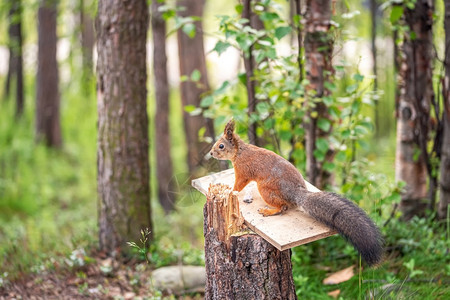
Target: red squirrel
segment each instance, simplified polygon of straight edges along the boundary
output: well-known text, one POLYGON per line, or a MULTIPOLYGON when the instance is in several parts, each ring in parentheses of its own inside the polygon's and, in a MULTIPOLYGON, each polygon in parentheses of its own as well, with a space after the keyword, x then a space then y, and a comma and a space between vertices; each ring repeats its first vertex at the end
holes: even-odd
POLYGON ((235 173, 235 182, 233 190, 239 192, 251 181, 255 181, 262 199, 266 202, 269 207, 258 209, 259 213, 266 217, 278 214, 295 205, 299 206, 315 219, 337 231, 353 245, 369 266, 380 264, 383 254, 383 242, 380 231, 364 211, 351 201, 337 194, 328 192, 311 192, 306 189, 305 182, 301 174, 292 164, 282 157, 269 150, 245 143, 234 131, 235 127, 234 121, 230 120, 225 127, 223 134, 214 145, 210 152, 211 156, 219 160, 231 160, 235 173))

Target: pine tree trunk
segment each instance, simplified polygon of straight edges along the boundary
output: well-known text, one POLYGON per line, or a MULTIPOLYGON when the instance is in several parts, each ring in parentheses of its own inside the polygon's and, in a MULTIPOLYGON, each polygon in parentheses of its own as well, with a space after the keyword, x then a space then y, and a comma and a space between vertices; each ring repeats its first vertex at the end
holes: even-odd
POLYGON ((445 17, 444 21, 445 37, 445 62, 444 60, 445 74, 443 85, 444 111, 443 118, 443 135, 441 155, 440 176, 440 200, 438 208, 438 216, 443 219, 449 216, 448 215, 450 202, 450 1, 445 1, 445 17))
POLYGON ((146 0, 123 1, 119 0, 99 0, 98 5, 98 17, 96 23, 98 39, 97 90, 98 112, 98 187, 99 235, 100 249, 113 257, 119 251, 127 251, 126 241, 139 241, 140 231, 147 228, 152 230, 149 177, 149 148, 147 102, 146 42, 149 14, 146 0))
POLYGON ((242 225, 243 221, 240 216, 237 197, 229 194, 231 190, 228 186, 214 185, 209 188, 207 196, 207 201, 204 208, 205 262, 207 277, 205 292, 205 299, 297 299, 292 275, 291 250, 279 251, 259 236, 248 232, 242 232, 246 227, 242 225))
POLYGON ((60 104, 58 67, 56 55, 57 43, 56 27, 57 25, 57 1, 49 0, 41 0, 38 12, 38 58, 36 106, 36 135, 38 140, 44 140, 48 146, 56 147, 60 147, 62 143, 59 109, 60 104))
MULTIPOLYGON (((192 39, 180 29, 177 33, 178 41, 179 60, 180 76, 187 75, 189 78, 194 70, 198 70, 202 76, 199 81, 200 86, 196 83, 188 81, 180 82, 180 92, 183 107, 189 105, 193 105, 199 107, 202 94, 210 89, 207 76, 206 61, 203 42, 203 30, 201 21, 194 22, 196 29, 196 34, 192 39)), ((183 110, 184 127, 187 141, 188 161, 188 165, 191 176, 202 163, 204 157, 210 149, 210 145, 204 142, 200 142, 198 137, 199 131, 202 127, 206 127, 206 136, 214 138, 214 128, 212 120, 203 118, 201 115, 196 116, 192 116, 183 110)), ((184 7, 185 9, 178 11, 179 16, 184 17, 195 16, 202 17, 203 13, 205 0, 192 1, 184 0, 177 0, 177 7, 184 7)))
MULTIPOLYGON (((306 7, 305 46, 306 76, 310 83, 306 90, 309 94, 314 93, 313 97, 320 98, 329 95, 329 91, 325 87, 325 82, 329 80, 330 76, 333 72, 331 57, 332 59, 333 42, 329 32, 331 25, 331 0, 325 0, 315 1, 307 0, 306 7)), ((306 127, 306 150, 307 158, 306 167, 308 180, 320 189, 324 188, 326 184, 331 184, 333 179, 330 173, 323 170, 323 162, 318 161, 314 154, 316 147, 316 142, 318 138, 326 138, 330 135, 331 127, 328 133, 318 128, 317 123, 320 118, 330 119, 327 112, 327 108, 323 102, 313 104, 314 98, 308 100, 311 106, 308 121, 305 125, 306 127)), ((333 155, 331 149, 325 158, 325 162, 333 155)))
POLYGON ((158 199, 166 214, 174 210, 174 199, 172 179, 173 175, 172 161, 170 151, 171 147, 169 125, 169 90, 167 68, 166 45, 166 23, 158 9, 165 3, 157 1, 153 1, 151 6, 152 10, 152 18, 151 18, 153 38, 153 62, 155 89, 156 106, 155 123, 155 138, 158 142, 155 144, 156 148, 157 176, 158 184, 158 199))
POLYGON ((432 81, 432 22, 433 8, 428 0, 418 0, 414 9, 405 9, 405 23, 410 27, 412 32, 405 33, 404 40, 401 50, 402 60, 399 71, 400 77, 399 87, 400 91, 397 126, 396 176, 396 180, 403 180, 406 184, 400 205, 404 219, 408 220, 415 215, 423 215, 427 206, 427 175, 432 173, 427 147, 430 118, 430 109, 431 101, 434 96, 432 81))
POLYGON ((16 88, 16 117, 20 117, 22 115, 24 108, 23 72, 23 61, 22 50, 23 46, 22 29, 22 7, 21 0, 10 1, 10 8, 8 17, 9 23, 8 33, 9 37, 9 65, 5 89, 7 98, 10 94, 10 91, 12 79, 15 78, 16 88))

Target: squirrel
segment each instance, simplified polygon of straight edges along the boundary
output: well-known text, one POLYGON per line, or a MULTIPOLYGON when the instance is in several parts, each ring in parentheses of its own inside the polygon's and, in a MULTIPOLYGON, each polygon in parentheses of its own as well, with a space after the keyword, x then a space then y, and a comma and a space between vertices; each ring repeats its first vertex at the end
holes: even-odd
POLYGON ((231 160, 235 173, 235 182, 233 190, 239 192, 251 181, 255 181, 262 199, 271 207, 261 208, 257 211, 264 216, 270 216, 280 214, 290 207, 299 206, 308 214, 315 219, 340 233, 344 238, 352 244, 369 266, 379 265, 383 255, 383 240, 379 229, 363 210, 351 201, 337 194, 329 192, 311 192, 306 189, 305 182, 301 174, 289 161, 269 150, 245 143, 234 131, 235 127, 233 118, 226 125, 223 134, 213 146, 210 152, 211 156, 219 160, 231 160))

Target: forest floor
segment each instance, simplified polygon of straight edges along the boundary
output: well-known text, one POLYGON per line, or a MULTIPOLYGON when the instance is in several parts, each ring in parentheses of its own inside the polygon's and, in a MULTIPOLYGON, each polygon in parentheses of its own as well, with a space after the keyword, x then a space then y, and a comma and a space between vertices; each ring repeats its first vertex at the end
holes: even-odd
MULTIPOLYGON (((133 299, 175 299, 173 295, 165 295, 154 289, 151 278, 151 270, 145 262, 138 262, 134 260, 125 263, 121 263, 98 255, 95 257, 90 257, 90 262, 84 266, 68 268, 67 266, 61 266, 55 262, 53 270, 43 270, 39 273, 27 274, 13 281, 4 283, 0 288, 0 300, 13 299, 133 299)), ((178 299, 203 299, 203 296, 199 294, 182 296, 178 299)))

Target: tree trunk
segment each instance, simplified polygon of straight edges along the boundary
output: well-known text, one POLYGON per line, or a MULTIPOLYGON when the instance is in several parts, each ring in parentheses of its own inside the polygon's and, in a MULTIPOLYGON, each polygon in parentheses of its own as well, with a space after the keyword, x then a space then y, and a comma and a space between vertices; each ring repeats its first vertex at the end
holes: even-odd
POLYGON ((49 0, 41 0, 38 14, 38 63, 37 78, 36 115, 36 134, 38 140, 44 140, 48 146, 56 147, 60 147, 62 143, 59 110, 60 97, 58 88, 59 84, 58 67, 56 55, 57 43, 57 36, 56 32, 57 20, 57 1, 49 0))
MULTIPOLYGON (((89 7, 91 7, 90 1, 80 0, 80 21, 81 43, 82 56, 83 68, 83 83, 89 80, 93 74, 93 52, 95 41, 94 23, 92 18, 89 12, 89 7)), ((89 90, 87 86, 85 90, 89 90)))
MULTIPOLYGON (((249 144, 257 145, 256 123, 251 121, 250 116, 255 113, 257 101, 255 88, 257 83, 254 78, 254 69, 256 68, 256 64, 255 60, 253 56, 253 46, 250 46, 248 53, 243 53, 243 57, 246 76, 246 85, 248 101, 248 113, 249 119, 248 132, 249 144)), ((259 29, 263 26, 257 15, 252 11, 252 0, 244 0, 243 5, 242 18, 249 20, 249 23, 243 25, 248 25, 253 28, 259 29)))
POLYGON ((230 194, 231 189, 227 186, 221 185, 214 185, 209 188, 207 199, 204 209, 205 262, 207 277, 205 292, 205 299, 297 299, 292 275, 291 250, 279 251, 259 236, 250 232, 242 224, 243 220, 240 214, 237 196, 230 194), (244 234, 241 230, 247 230, 244 234))
POLYGON ((149 14, 146 0, 123 1, 119 0, 99 0, 98 5, 98 14, 96 25, 98 41, 97 88, 98 114, 98 187, 99 235, 100 249, 113 257, 120 251, 127 251, 126 241, 139 241, 141 229, 152 229, 149 178, 149 139, 148 134, 147 97, 146 42, 149 14))
MULTIPOLYGON (((324 83, 329 80, 330 76, 333 72, 331 57, 332 59, 333 42, 329 32, 331 25, 331 0, 325 0, 315 1, 307 0, 306 5, 305 48, 306 76, 310 83, 307 89, 308 94, 313 96, 309 100, 310 109, 308 121, 306 124, 306 144, 307 158, 306 167, 308 180, 320 189, 323 189, 327 184, 331 184, 333 179, 330 173, 323 170, 323 162, 317 160, 314 154, 316 147, 316 142, 318 138, 326 138, 329 136, 331 129, 327 132, 319 129, 317 123, 320 118, 330 119, 327 112, 327 108, 323 102, 314 103, 314 98, 320 98, 329 95, 329 91, 325 87, 324 83)), ((333 153, 329 149, 324 161, 329 160, 333 153)))
MULTIPOLYGON (((372 68, 374 77, 374 81, 373 90, 375 92, 378 90, 377 61, 376 33, 377 29, 377 11, 378 9, 377 0, 370 0, 371 20, 371 48, 373 64, 372 68)), ((379 103, 377 100, 375 103, 375 132, 376 136, 380 137, 380 132, 379 107, 379 103)))
POLYGON ((22 50, 23 46, 22 29, 22 7, 21 0, 10 1, 10 8, 8 17, 9 21, 8 36, 9 34, 9 65, 5 89, 7 98, 10 94, 11 82, 15 76, 16 90, 16 117, 20 117, 22 115, 24 108, 23 72, 23 61, 22 50))
MULTIPOLYGON (((201 99, 201 95, 210 89, 207 76, 206 62, 203 41, 202 21, 196 21, 194 24, 196 28, 196 32, 195 37, 191 38, 181 30, 177 31, 179 58, 180 75, 190 76, 194 70, 198 70, 201 75, 199 82, 201 84, 189 81, 180 82, 180 92, 183 107, 189 105, 193 105, 199 107, 201 99)), ((187 143, 188 159, 188 165, 191 176, 202 163, 204 157, 210 149, 210 145, 204 142, 200 142, 198 137, 199 131, 202 127, 206 126, 206 136, 213 138, 215 136, 213 123, 211 119, 204 119, 201 115, 193 116, 183 110, 184 125, 187 143)), ((185 9, 178 12, 179 16, 184 17, 194 16, 203 17, 204 4, 205 0, 192 1, 184 0, 177 0, 177 7, 184 7, 185 9)))
MULTIPOLYGON (((402 60, 400 66, 399 90, 400 94, 398 111, 397 128, 396 175, 396 179, 406 183, 400 206, 404 219, 408 220, 415 215, 423 215, 427 206, 425 199, 427 195, 427 174, 432 174, 431 165, 428 156, 427 146, 430 122, 430 105, 434 95, 432 83, 432 22, 433 8, 428 0, 418 0, 413 10, 405 8, 405 23, 412 30, 405 33, 403 44, 401 50, 402 60)), ((430 198, 435 196, 432 188, 430 198)), ((433 178, 429 181, 432 185, 433 178)))
POLYGON ((169 90, 167 68, 166 45, 166 23, 158 9, 165 3, 157 1, 153 1, 151 6, 152 10, 152 16, 151 20, 152 26, 154 54, 153 55, 153 62, 155 89, 156 106, 155 123, 155 139, 159 142, 155 144, 156 148, 157 175, 158 185, 158 195, 159 201, 166 214, 174 210, 174 198, 172 182, 173 173, 172 162, 170 151, 171 147, 169 125, 169 90))
POLYGON ((440 200, 438 208, 438 216, 443 219, 448 217, 450 200, 450 1, 445 1, 445 16, 444 20, 445 38, 445 62, 444 60, 445 75, 442 88, 444 101, 444 110, 442 122, 443 122, 443 135, 441 155, 440 176, 440 200))

